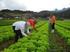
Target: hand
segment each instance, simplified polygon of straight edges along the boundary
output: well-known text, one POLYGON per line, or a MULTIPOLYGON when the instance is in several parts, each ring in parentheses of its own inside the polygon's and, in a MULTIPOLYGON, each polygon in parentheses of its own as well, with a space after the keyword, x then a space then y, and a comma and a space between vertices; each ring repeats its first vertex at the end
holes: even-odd
POLYGON ((23 36, 27 36, 27 34, 23 34, 23 36))
POLYGON ((26 34, 25 37, 27 36, 26 34))

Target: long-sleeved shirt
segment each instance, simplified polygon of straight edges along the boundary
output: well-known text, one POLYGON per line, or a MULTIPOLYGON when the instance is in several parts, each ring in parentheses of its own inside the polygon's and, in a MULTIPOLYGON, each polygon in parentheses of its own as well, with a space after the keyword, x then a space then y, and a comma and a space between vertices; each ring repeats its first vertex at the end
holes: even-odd
POLYGON ((18 21, 12 24, 14 25, 11 26, 15 26, 15 30, 21 30, 22 35, 27 36, 25 32, 26 30, 28 34, 29 32, 29 31, 27 23, 24 21, 18 21))

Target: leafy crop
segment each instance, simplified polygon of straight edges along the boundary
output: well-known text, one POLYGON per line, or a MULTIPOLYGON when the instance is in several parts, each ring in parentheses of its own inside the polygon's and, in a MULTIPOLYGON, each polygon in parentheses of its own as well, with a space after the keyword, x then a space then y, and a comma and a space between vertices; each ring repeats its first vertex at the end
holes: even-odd
POLYGON ((56 25, 56 28, 61 37, 63 37, 66 41, 68 45, 70 45, 70 30, 68 29, 67 28, 70 28, 70 24, 69 25, 70 21, 64 21, 64 23, 62 23, 63 21, 60 21, 57 24, 59 24, 59 25, 56 25), (67 28, 64 28, 64 27, 67 27, 67 28), (58 26, 61 25, 61 26, 58 26), (60 27, 63 26, 63 27, 60 27), (65 23, 65 24, 64 24, 65 23))
MULTIPOLYGON (((29 36, 25 37, 22 38, 18 40, 18 42, 10 46, 9 48, 5 49, 4 48, 4 52, 46 52, 47 51, 49 46, 48 39, 48 33, 47 28, 48 28, 47 24, 44 24, 44 25, 36 29, 38 29, 38 32, 33 31, 29 36)), ((45 21, 45 23, 46 23, 46 22, 45 21)), ((41 23, 40 22, 40 24, 41 24, 41 23)))

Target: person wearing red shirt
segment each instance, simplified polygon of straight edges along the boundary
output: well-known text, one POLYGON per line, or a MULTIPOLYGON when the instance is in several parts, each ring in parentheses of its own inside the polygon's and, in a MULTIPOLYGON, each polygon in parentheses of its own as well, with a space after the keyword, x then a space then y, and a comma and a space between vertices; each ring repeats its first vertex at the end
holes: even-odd
POLYGON ((36 20, 32 18, 29 18, 27 21, 29 22, 33 30, 34 29, 36 31, 37 31, 35 26, 36 24, 36 20))

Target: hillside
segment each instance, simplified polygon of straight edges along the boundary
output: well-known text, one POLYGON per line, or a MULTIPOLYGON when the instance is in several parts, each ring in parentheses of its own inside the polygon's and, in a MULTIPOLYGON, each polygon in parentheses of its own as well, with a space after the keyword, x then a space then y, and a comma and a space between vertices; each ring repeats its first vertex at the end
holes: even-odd
POLYGON ((66 8, 68 9, 65 9, 57 11, 44 11, 36 12, 30 11, 26 11, 14 10, 5 9, 0 11, 0 17, 5 18, 14 18, 18 16, 19 17, 40 17, 44 18, 48 17, 50 13, 54 13, 58 18, 70 19, 70 8, 66 8))

